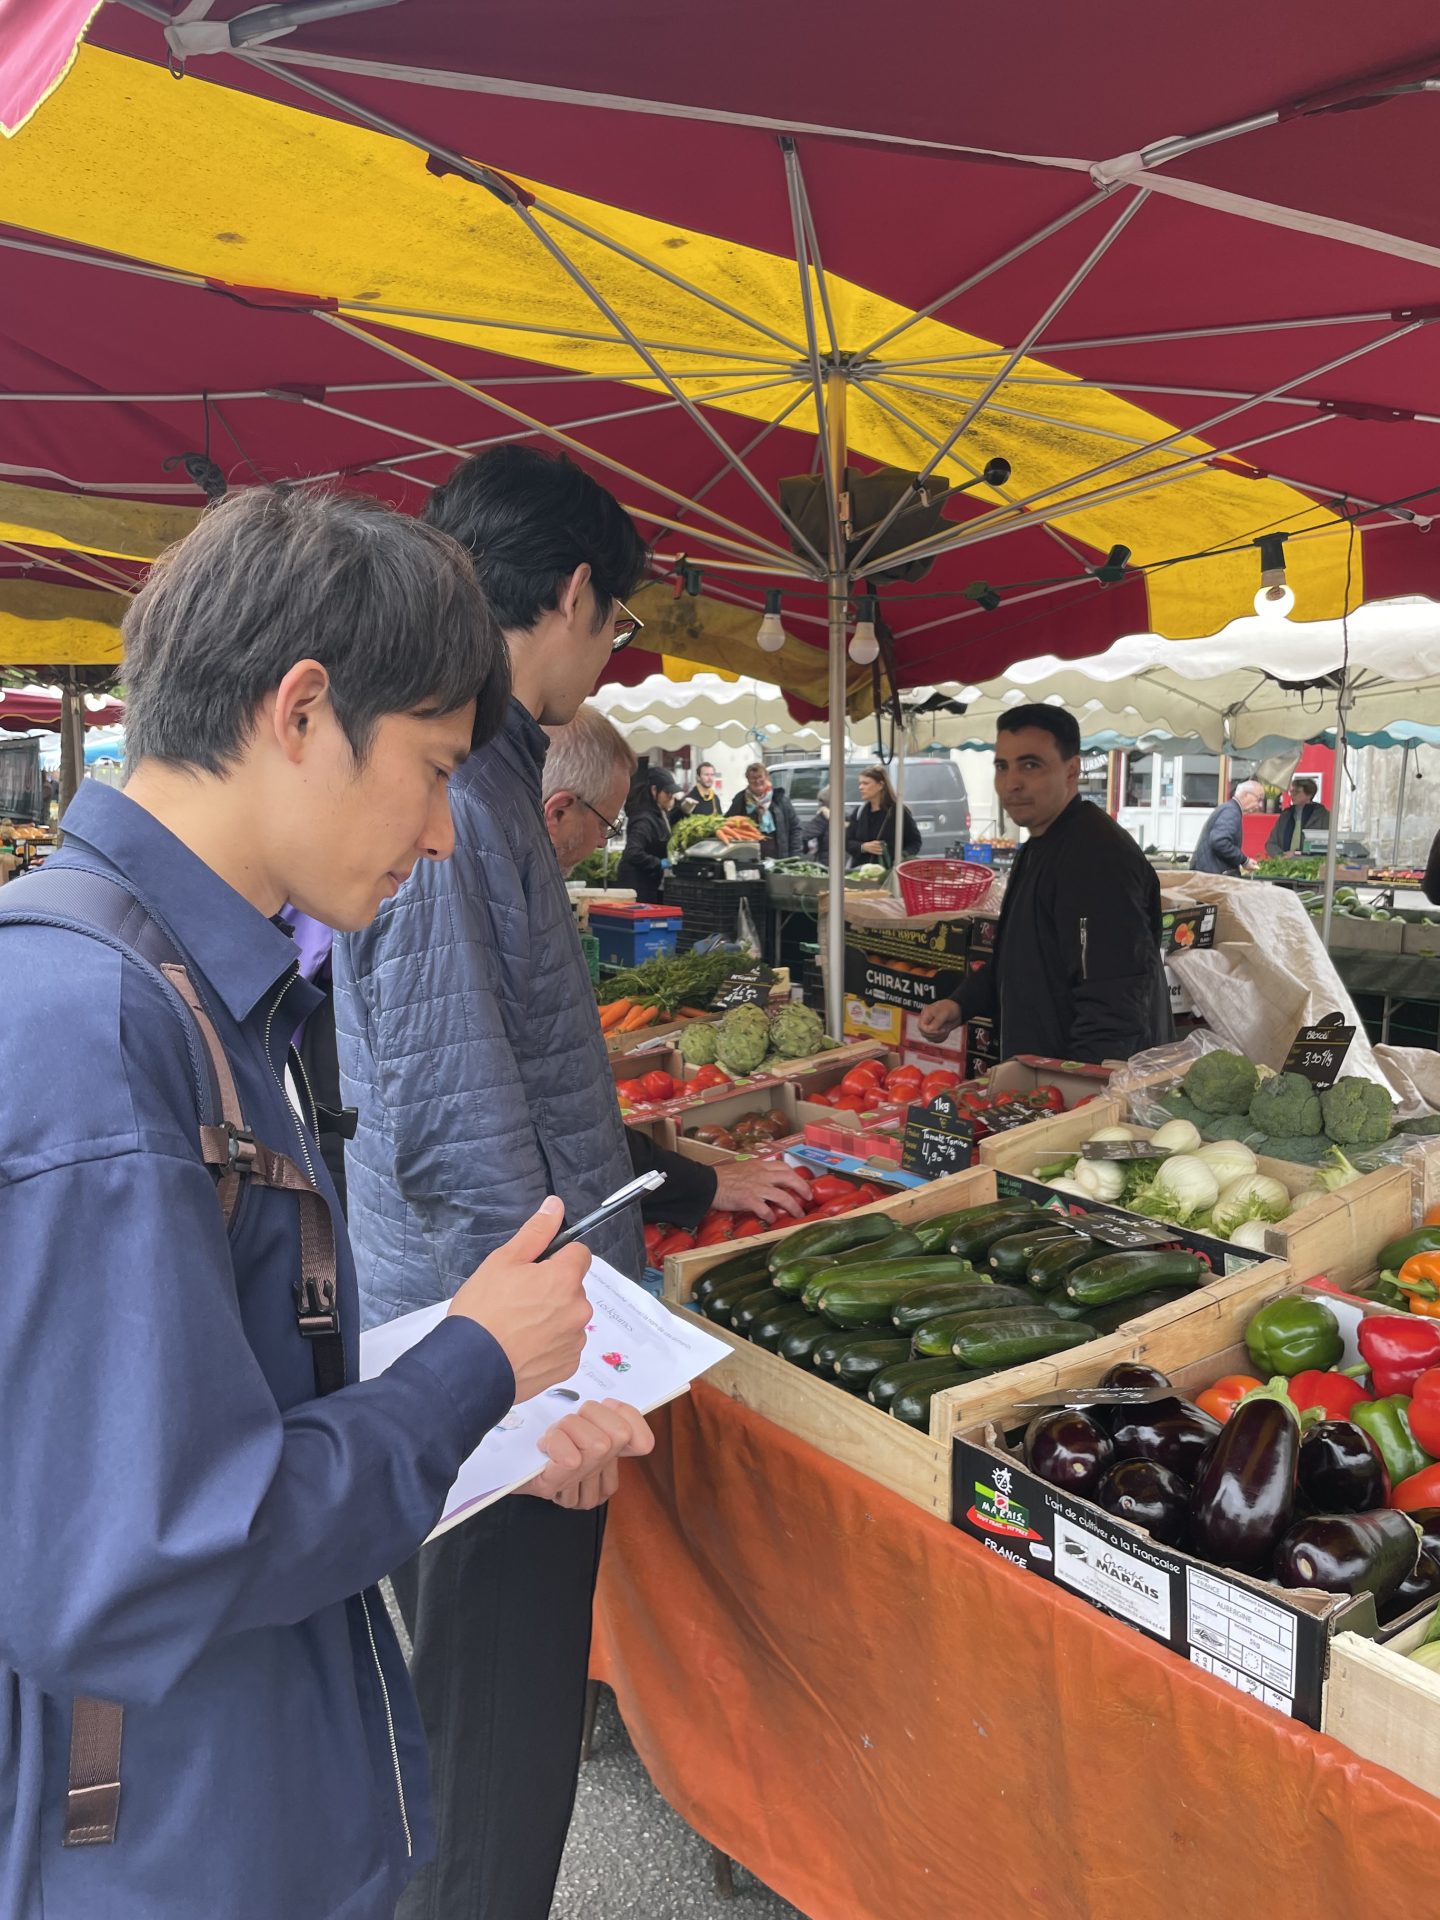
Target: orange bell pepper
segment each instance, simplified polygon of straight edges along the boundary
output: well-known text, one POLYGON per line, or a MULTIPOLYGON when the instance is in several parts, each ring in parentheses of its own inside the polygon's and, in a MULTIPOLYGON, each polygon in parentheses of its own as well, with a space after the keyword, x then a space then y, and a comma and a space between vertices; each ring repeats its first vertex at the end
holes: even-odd
POLYGON ((1397 1284, 1408 1294, 1410 1310, 1417 1314, 1440 1318, 1440 1252, 1417 1253, 1404 1262, 1397 1276, 1397 1284))

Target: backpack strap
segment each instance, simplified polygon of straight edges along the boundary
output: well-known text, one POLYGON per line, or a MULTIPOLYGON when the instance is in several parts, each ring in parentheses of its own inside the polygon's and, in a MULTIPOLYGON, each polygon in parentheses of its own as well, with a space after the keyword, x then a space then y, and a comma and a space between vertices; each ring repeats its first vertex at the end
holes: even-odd
MULTIPOLYGON (((245 1123, 234 1074, 216 1028, 170 936, 123 884, 94 869, 77 865, 44 869, 8 884, 0 901, 0 921, 57 926, 106 943, 156 977, 182 1024, 196 1088, 201 1154, 217 1180, 217 1197, 228 1232, 245 1182, 296 1193, 300 1219, 301 1275, 294 1288, 297 1330, 310 1343, 317 1394, 323 1395, 345 1384, 344 1348, 339 1326, 336 1246, 331 1211, 312 1179, 295 1161, 258 1141, 245 1123)), ((123 1708, 114 1702, 76 1696, 72 1703, 68 1786, 63 1845, 113 1845, 118 1824, 123 1708)))

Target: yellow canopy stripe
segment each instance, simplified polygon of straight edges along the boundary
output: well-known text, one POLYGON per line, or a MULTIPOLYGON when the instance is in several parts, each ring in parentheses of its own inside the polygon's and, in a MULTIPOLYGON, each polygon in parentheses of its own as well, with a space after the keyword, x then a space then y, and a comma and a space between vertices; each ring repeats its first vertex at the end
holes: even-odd
POLYGON ((27 581, 0 581, 0 667, 25 666, 99 665, 119 662, 122 656, 120 625, 128 601, 125 596, 27 581))
POLYGON ((199 518, 199 509, 160 506, 126 499, 36 488, 0 481, 0 539, 17 543, 143 561, 151 560, 190 530, 199 518))

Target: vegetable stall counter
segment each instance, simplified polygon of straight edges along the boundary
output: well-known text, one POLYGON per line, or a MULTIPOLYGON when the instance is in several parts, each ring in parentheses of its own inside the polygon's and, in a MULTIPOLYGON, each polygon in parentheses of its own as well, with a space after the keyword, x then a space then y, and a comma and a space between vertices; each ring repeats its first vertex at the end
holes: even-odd
POLYGON ((1440 1893, 1440 1802, 1191 1666, 701 1383, 657 1418, 655 1454, 627 1465, 611 1511, 597 1597, 594 1672, 614 1688, 624 1720, 655 1784, 690 1825, 814 1920, 1143 1920, 1232 1920, 1239 1910, 1278 1920, 1349 1920, 1350 1915, 1429 1911, 1440 1893))

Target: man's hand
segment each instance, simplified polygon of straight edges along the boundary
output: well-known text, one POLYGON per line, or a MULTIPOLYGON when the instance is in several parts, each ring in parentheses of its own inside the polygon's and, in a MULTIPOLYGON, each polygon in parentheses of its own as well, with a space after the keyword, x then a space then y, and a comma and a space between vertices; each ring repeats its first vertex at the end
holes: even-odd
POLYGON ((642 1415, 620 1401, 609 1399, 603 1402, 588 1402, 553 1425, 538 1442, 551 1463, 521 1490, 571 1510, 588 1511, 606 1502, 618 1488, 618 1463, 621 1458, 643 1456, 653 1450, 654 1438, 642 1415))
POLYGON ((880 855, 885 851, 884 844, 880 840, 862 843, 862 851, 875 855, 880 855))
POLYGON ((717 1185, 713 1204, 716 1209, 726 1212, 753 1212, 767 1224, 781 1214, 799 1216, 810 1197, 809 1184, 803 1176, 788 1166, 763 1162, 737 1162, 717 1167, 717 1185))
POLYGON ((922 1011, 918 1020, 919 1029, 926 1038, 944 1040, 962 1020, 961 1009, 955 1000, 947 998, 937 1001, 922 1011))
POLYGON ((591 1310, 582 1282, 592 1259, 588 1250, 576 1241, 542 1264, 536 1264, 564 1221, 564 1202, 552 1195, 510 1240, 490 1254, 457 1291, 448 1311, 469 1318, 490 1332, 506 1354, 515 1377, 515 1399, 518 1404, 571 1377, 579 1363, 591 1310))

